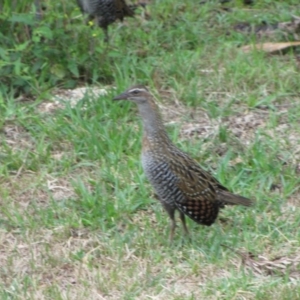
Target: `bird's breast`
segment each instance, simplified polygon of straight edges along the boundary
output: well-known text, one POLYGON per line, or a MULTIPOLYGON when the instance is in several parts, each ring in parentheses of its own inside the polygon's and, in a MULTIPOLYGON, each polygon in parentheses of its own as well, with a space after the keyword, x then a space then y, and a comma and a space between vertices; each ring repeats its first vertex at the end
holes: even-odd
POLYGON ((183 195, 178 186, 178 182, 179 178, 172 171, 169 165, 169 162, 162 157, 155 155, 149 151, 143 151, 141 156, 142 160, 142 165, 146 176, 154 188, 159 197, 161 201, 166 202, 169 204, 175 204, 176 201, 183 201, 183 195))

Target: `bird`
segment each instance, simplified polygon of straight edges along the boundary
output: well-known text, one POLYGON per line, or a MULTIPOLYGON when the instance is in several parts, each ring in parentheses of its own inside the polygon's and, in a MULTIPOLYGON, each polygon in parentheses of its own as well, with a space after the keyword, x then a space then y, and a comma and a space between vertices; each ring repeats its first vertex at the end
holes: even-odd
MULTIPOLYGON (((88 14, 88 21, 96 19, 98 26, 102 28, 104 31, 105 36, 104 41, 107 42, 109 41, 108 30, 108 26, 113 23, 118 19, 123 21, 124 17, 134 17, 134 11, 138 5, 127 5, 125 0, 77 0, 77 3, 82 12, 88 14)), ((140 5, 145 5, 141 3, 140 5)))
POLYGON ((172 244, 176 227, 175 212, 178 211, 185 236, 189 236, 189 231, 186 224, 185 215, 199 224, 208 226, 212 225, 218 216, 219 210, 227 205, 238 205, 249 206, 253 205, 255 201, 232 193, 208 172, 201 168, 198 163, 187 154, 175 146, 169 137, 164 126, 158 107, 152 95, 146 87, 142 85, 134 85, 122 93, 114 97, 113 100, 128 100, 137 104, 143 127, 142 151, 141 158, 143 169, 147 177, 154 189, 163 207, 169 216, 170 220, 170 232, 169 239, 172 244))

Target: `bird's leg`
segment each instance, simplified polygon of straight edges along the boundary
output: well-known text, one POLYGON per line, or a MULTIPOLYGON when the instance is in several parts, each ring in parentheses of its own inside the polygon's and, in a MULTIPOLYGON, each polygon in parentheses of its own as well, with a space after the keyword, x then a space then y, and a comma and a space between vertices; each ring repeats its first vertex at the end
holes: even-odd
POLYGON ((173 242, 174 234, 176 226, 176 223, 174 218, 172 219, 171 220, 170 233, 169 238, 171 244, 173 242))
POLYGON ((183 212, 179 211, 180 220, 181 220, 185 236, 189 237, 187 236, 189 236, 189 232, 187 227, 186 225, 185 216, 183 212))
POLYGON ((106 26, 104 29, 103 27, 105 37, 104 38, 104 42, 107 43, 109 42, 108 28, 106 26))
POLYGON ((170 233, 169 238, 171 244, 173 242, 174 234, 176 226, 175 217, 175 209, 174 207, 169 205, 165 203, 162 203, 164 208, 168 214, 171 220, 170 227, 170 233))

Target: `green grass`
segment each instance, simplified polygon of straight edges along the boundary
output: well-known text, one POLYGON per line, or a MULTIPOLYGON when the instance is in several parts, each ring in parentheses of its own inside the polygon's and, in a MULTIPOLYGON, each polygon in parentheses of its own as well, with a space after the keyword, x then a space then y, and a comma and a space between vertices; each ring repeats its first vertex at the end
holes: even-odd
POLYGON ((290 21, 290 12, 300 15, 298 1, 256 1, 255 14, 236 1, 226 6, 233 8, 231 12, 222 11, 217 1, 202 5, 192 0, 183 2, 167 0, 149 2, 146 19, 143 10, 138 10, 136 19, 127 19, 124 26, 117 24, 110 26, 110 46, 103 44, 103 32, 97 28, 91 30, 82 24, 82 18, 74 3, 62 1, 58 4, 48 3, 43 22, 36 27, 46 39, 41 43, 30 39, 28 48, 22 48, 25 42, 21 30, 16 41, 9 35, 1 52, 3 79, 0 85, 0 263, 0 299, 137 299, 300 299, 300 235, 299 231, 300 215, 300 155, 299 151, 300 137, 300 77, 295 58, 297 49, 284 55, 270 56, 260 52, 244 53, 238 46, 249 43, 256 38, 234 33, 226 34, 236 22, 245 21, 258 24, 263 20, 270 22, 290 21), (129 103, 111 101, 114 96, 136 82, 146 84, 156 97, 172 140, 218 178, 220 182, 235 192, 257 200, 253 208, 229 207, 221 211, 220 220, 210 227, 199 226, 188 220, 192 240, 183 239, 179 225, 173 245, 168 245, 169 222, 144 175, 140 163, 141 129, 136 107, 129 103), (74 104, 74 95, 61 88, 87 85, 93 83, 92 88, 106 88, 108 94, 100 96, 89 92, 74 104), (20 68, 14 57, 21 59, 24 68, 20 68), (55 95, 65 95, 64 100, 56 101, 55 95))

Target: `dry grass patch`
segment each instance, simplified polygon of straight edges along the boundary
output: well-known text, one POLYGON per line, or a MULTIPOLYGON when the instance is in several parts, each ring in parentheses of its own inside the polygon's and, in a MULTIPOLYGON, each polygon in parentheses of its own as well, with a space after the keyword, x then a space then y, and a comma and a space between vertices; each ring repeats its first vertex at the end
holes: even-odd
POLYGON ((300 207, 300 194, 299 190, 295 192, 292 196, 288 198, 287 203, 287 205, 292 207, 294 209, 299 209, 300 207))
POLYGON ((100 232, 96 234, 83 229, 68 232, 62 226, 51 230, 39 230, 32 232, 26 231, 22 234, 17 231, 10 232, 0 231, 0 264, 5 267, 0 271, 2 286, 8 293, 17 282, 17 288, 24 297, 31 295, 32 299, 45 299, 48 290, 55 288, 62 299, 79 299, 83 296, 94 299, 122 299, 126 293, 135 295, 141 299, 165 299, 165 297, 185 297, 193 294, 196 298, 204 295, 202 289, 208 282, 231 277, 230 272, 213 265, 206 265, 200 253, 190 250, 188 262, 184 254, 176 250, 176 261, 168 255, 167 249, 160 262, 152 261, 151 256, 140 255, 140 250, 133 248, 126 244, 122 245, 122 248, 116 249, 116 243, 100 232), (191 263, 194 258, 198 258, 197 275, 193 270, 191 263), (183 262, 176 262, 178 258, 183 262), (30 280, 26 285, 26 278, 30 280))
MULTIPOLYGON (((237 250, 231 249, 235 252, 242 258, 241 263, 245 266, 247 271, 253 272, 257 277, 264 276, 271 276, 287 278, 295 284, 297 284, 297 282, 300 278, 300 255, 298 255, 299 250, 299 249, 294 249, 295 251, 294 255, 284 256, 281 255, 273 258, 269 258, 268 255, 255 255, 251 253, 244 250, 237 250)), ((288 248, 289 252, 292 249, 288 248)))
MULTIPOLYGON (((9 232, 1 231, 1 253, 0 260, 2 265, 5 266, 0 272, 2 281, 7 292, 17 283, 19 284, 20 294, 24 297, 32 295, 34 299, 46 299, 47 291, 50 287, 56 287, 63 298, 79 299, 79 297, 86 294, 85 282, 88 282, 90 278, 90 271, 87 265, 73 259, 72 256, 83 249, 87 250, 94 249, 95 244, 92 245, 92 239, 90 235, 86 233, 74 238, 67 233, 63 227, 47 230, 39 230, 32 232, 25 231, 24 235, 19 232, 9 232)), ((90 290, 91 296, 98 295, 96 287, 90 290)))
POLYGON ((61 177, 55 177, 49 174, 36 173, 27 171, 17 176, 12 176, 2 184, 2 191, 6 191, 7 198, 9 198, 11 203, 17 203, 23 206, 26 206, 33 201, 37 204, 43 206, 49 204, 50 199, 57 200, 57 201, 75 197, 74 190, 70 181, 73 177, 69 176, 67 178, 61 177))
POLYGON ((34 142, 31 137, 31 136, 25 128, 19 125, 17 125, 13 123, 8 123, 3 126, 2 132, 3 131, 5 141, 12 151, 16 152, 16 151, 20 152, 22 150, 29 150, 34 148, 34 142))
POLYGON ((62 89, 53 91, 53 99, 50 101, 43 101, 37 108, 38 112, 47 114, 52 113, 59 109, 63 109, 67 104, 74 108, 77 104, 77 103, 86 97, 94 99, 107 95, 107 90, 112 88, 107 86, 102 88, 96 87, 80 87, 73 89, 62 89))

